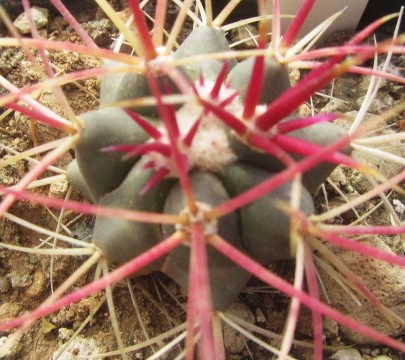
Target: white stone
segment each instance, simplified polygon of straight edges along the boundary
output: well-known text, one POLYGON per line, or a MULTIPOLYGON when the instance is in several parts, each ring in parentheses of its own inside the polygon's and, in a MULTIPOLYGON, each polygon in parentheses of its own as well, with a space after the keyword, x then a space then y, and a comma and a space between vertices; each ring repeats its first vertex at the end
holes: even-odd
POLYGON ((8 336, 9 337, 5 336, 0 338, 0 359, 8 359, 13 358, 17 355, 21 348, 21 341, 20 343, 21 336, 16 336, 16 334, 12 334, 8 336))
POLYGON ((363 359, 361 355, 358 350, 354 349, 342 349, 340 350, 339 350, 330 357, 329 360, 361 360, 363 359))
POLYGON ((405 212, 405 205, 397 199, 394 199, 393 202, 395 211, 399 214, 404 214, 405 212))
MULTIPOLYGON (((38 29, 46 26, 48 22, 48 18, 49 10, 47 9, 36 7, 35 6, 31 8, 31 13, 35 24, 38 29)), ((24 12, 18 16, 14 22, 14 24, 19 31, 23 34, 30 34, 31 30, 27 14, 24 12)))
POLYGON ((73 340, 63 352, 59 357, 59 353, 65 345, 62 345, 58 350, 53 353, 52 360, 78 360, 90 356, 94 359, 100 359, 93 357, 103 352, 94 339, 88 339, 78 336, 73 340))

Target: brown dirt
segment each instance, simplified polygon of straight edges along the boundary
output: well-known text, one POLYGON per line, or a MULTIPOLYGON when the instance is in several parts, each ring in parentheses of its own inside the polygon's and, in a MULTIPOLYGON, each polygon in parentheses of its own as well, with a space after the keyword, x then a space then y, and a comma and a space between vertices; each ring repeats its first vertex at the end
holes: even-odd
MULTIPOLYGON (((7 320, 39 306, 50 293, 50 257, 24 254, 20 252, 0 249, 0 278, 9 280, 10 287, 3 292, 0 285, 0 321, 7 320)), ((174 326, 172 319, 178 324, 184 320, 185 294, 174 283, 160 275, 131 280, 141 312, 140 316, 151 337, 168 330, 174 326), (180 304, 176 304, 160 283, 164 284, 180 304)), ((100 293, 47 317, 47 321, 55 327, 48 331, 43 329, 44 323, 39 321, 24 333, 15 350, 7 359, 51 359, 53 354, 64 340, 60 334, 67 329, 76 330, 104 295, 100 293)), ((44 125, 34 124, 26 117, 12 113, 0 121, 0 142, 20 152, 60 137, 61 133, 44 125)), ((256 324, 278 333, 283 329, 289 299, 271 290, 267 293, 247 292, 240 295, 239 301, 245 304, 254 316, 256 324)), ((40 81, 40 76, 26 59, 21 49, 11 49, 1 48, 0 53, 0 73, 20 88, 40 81)), ((126 284, 122 282, 116 285, 114 291, 115 306, 125 344, 132 345, 145 339, 136 316, 126 284)), ((63 89, 74 112, 78 114, 97 107, 98 90, 97 79, 92 79, 67 85, 63 89)), ((107 305, 103 304, 88 326, 81 333, 82 338, 95 339, 101 348, 107 351, 117 347, 111 327, 107 305)), ((81 21, 99 46, 108 47, 117 32, 100 12, 81 13, 81 21)), ((4 243, 34 248, 39 244, 41 236, 6 219, 0 219, 0 237, 4 243)), ((92 57, 51 51, 48 57, 58 70, 67 72, 99 66, 101 61, 92 57)), ((34 204, 16 203, 10 212, 35 224, 54 230, 58 224, 48 210, 34 204)), ((336 110, 359 108, 354 102, 361 94, 356 93, 362 80, 358 77, 348 76, 345 80, 336 84, 335 96, 349 102, 336 110)), ((41 30, 41 36, 50 39, 81 42, 62 18, 51 15, 50 22, 45 30, 41 30)), ((54 260, 52 276, 54 288, 58 286, 83 262, 82 258, 56 256, 54 260)), ((29 166, 25 161, 0 170, 1 184, 13 185, 24 175, 29 166)), ((359 348, 365 360, 382 353, 399 360, 400 355, 386 348, 365 346, 359 348)), ((64 114, 51 92, 44 92, 38 96, 41 103, 59 113, 64 114)), ((92 218, 83 217, 71 224, 70 228, 80 236, 91 227, 92 218)), ((341 346, 344 342, 335 323, 329 323, 329 343, 341 346)), ((292 278, 293 264, 284 262, 272 266, 287 278, 292 278)), ((254 354, 253 359, 268 359, 268 352, 249 342, 249 350, 254 354)), ((310 337, 310 324, 304 316, 297 331, 301 338, 310 337)), ((395 85, 388 85, 384 94, 398 101, 399 92, 395 85)), ((245 347, 241 352, 229 355, 229 359, 250 359, 248 351, 245 347)), ((72 158, 72 154, 67 154, 55 165, 64 169, 72 158)), ((132 353, 133 359, 143 359, 150 355, 148 349, 132 353)), ((76 287, 91 281, 94 274, 90 273, 77 283, 76 287)), ((386 223, 386 214, 377 213, 376 223, 386 223)), ((339 199, 333 189, 327 188, 331 202, 339 199)), ((299 358, 310 358, 310 354, 297 350, 294 354, 299 358)), ((68 211, 63 220, 66 224, 75 217, 68 211)), ((394 251, 404 253, 403 244, 395 244, 394 251)), ((350 223, 352 214, 339 221, 350 223)), ((362 193, 352 183, 353 193, 362 193)), ((6 156, 6 152, 0 150, 0 156, 6 156)), ((58 211, 50 210, 54 215, 58 216, 58 211)), ((108 358, 118 360, 119 356, 112 356, 108 358)), ((44 189, 42 193, 47 194, 50 189, 44 189)), ((327 105, 320 101, 318 107, 327 105)), ((351 174, 344 174, 349 179, 351 174)))

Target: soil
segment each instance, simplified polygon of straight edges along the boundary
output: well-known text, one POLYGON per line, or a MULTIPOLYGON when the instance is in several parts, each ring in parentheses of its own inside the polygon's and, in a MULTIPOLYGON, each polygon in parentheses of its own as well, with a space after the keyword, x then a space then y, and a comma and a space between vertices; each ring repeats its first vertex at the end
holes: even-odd
MULTIPOLYGON (((84 259, 79 257, 49 257, 9 250, 0 249, 0 322, 5 321, 38 307, 47 297, 52 289, 59 285, 83 263, 84 259)), ((117 283, 113 291, 115 307, 124 343, 129 346, 145 340, 145 335, 140 326, 140 319, 149 337, 156 336, 185 321, 186 293, 162 274, 154 274, 130 280, 140 312, 138 319, 126 282, 117 283)), ((15 341, 15 346, 4 359, 52 359, 53 354, 82 323, 96 307, 101 306, 79 336, 83 339, 93 339, 96 343, 84 342, 85 348, 98 347, 100 351, 110 351, 118 347, 111 327, 110 314, 102 292, 61 310, 42 321, 38 321, 15 341)), ((250 320, 256 325, 278 333, 283 330, 289 299, 253 280, 249 288, 239 296, 238 303, 243 304, 238 314, 250 320)), ((4 112, 0 120, 0 140, 2 144, 20 152, 64 136, 61 132, 44 125, 33 123, 27 116, 4 112)), ((19 88, 40 81, 40 75, 26 59, 21 48, 0 48, 0 74, 19 88)), ((321 97, 315 99, 317 108, 333 107, 333 111, 346 112, 359 109, 359 99, 366 93, 365 79, 356 75, 350 75, 335 83, 334 96, 338 99, 331 102, 321 97)), ((78 114, 97 108, 99 92, 97 78, 63 86, 63 90, 73 111, 78 114)), ((108 48, 118 32, 100 11, 80 12, 80 22, 99 46, 108 48)), ((33 248, 46 239, 41 236, 3 217, 0 221, 0 237, 3 243, 33 248)), ((9 212, 44 228, 57 229, 58 211, 47 209, 39 205, 17 202, 9 212)), ((101 64, 99 59, 74 53, 49 51, 48 57, 57 72, 68 72, 95 67, 101 64)), ((234 345, 236 334, 231 332, 227 341, 228 359, 236 360, 249 359, 268 359, 270 353, 251 342, 234 345)), ((48 25, 40 31, 40 36, 46 39, 81 42, 63 18, 51 13, 48 25)), ((403 86, 387 82, 374 107, 376 113, 404 99, 403 86)), ((74 213, 66 212, 63 217, 63 221, 77 238, 84 239, 90 234, 93 218, 84 216, 77 218, 74 213)), ((16 184, 31 166, 28 162, 22 161, 0 170, 0 182, 8 186, 16 184)), ((339 174, 345 181, 336 181, 337 186, 350 195, 355 196, 364 192, 360 180, 352 181, 356 174, 342 170, 339 174)), ((386 355, 395 360, 400 360, 400 354, 382 346, 357 345, 363 359, 372 359, 379 355, 386 355)), ((331 345, 348 345, 337 325, 331 321, 325 323, 326 333, 326 342, 331 345)), ((45 91, 37 95, 40 102, 60 114, 65 115, 51 91, 45 91)), ((59 181, 36 192, 61 198, 66 195, 67 186, 59 181)), ((270 267, 288 280, 292 280, 294 264, 290 262, 278 262, 270 267)), ((297 331, 297 337, 304 340, 310 338, 311 328, 308 316, 303 315, 297 331)), ((341 201, 335 189, 328 185, 327 190, 330 206, 335 206, 341 201)), ((382 210, 374 214, 374 224, 389 224, 389 215, 382 210)), ((54 165, 64 170, 73 157, 74 153, 68 153, 54 165)), ((404 117, 398 116, 389 125, 396 131, 403 130, 404 117)), ((144 359, 151 354, 151 349, 132 352, 130 356, 134 359, 144 359)), ((292 354, 300 359, 311 358, 311 353, 296 347, 292 354)), ((349 212, 334 221, 338 223, 350 223, 354 218, 353 212, 349 212)), ((94 271, 85 275, 75 284, 75 288, 93 280, 94 271)), ((405 254, 404 243, 398 242, 390 244, 393 251, 399 254, 405 254)), ((395 61, 398 68, 405 68, 405 58, 397 57, 395 61)), ((318 210, 322 212, 324 201, 319 193, 318 198, 318 210)), ((11 155, 4 149, 0 149, 2 160, 7 159, 11 155)), ((405 200, 395 193, 392 197, 405 205, 405 200)), ((83 200, 82 196, 75 192, 72 197, 77 200, 83 200)), ((176 348, 167 358, 171 360, 180 348, 176 348)), ((115 1, 116 10, 121 10, 121 2, 115 1)), ((362 205, 366 209, 373 205, 373 201, 362 205)), ((108 359, 117 359, 121 357, 113 355, 108 359)), ((399 170, 389 168, 390 174, 399 170)), ((82 345, 76 342, 77 352, 82 345)), ((43 177, 55 174, 50 172, 43 177)), ((329 88, 323 91, 328 94, 329 88)))

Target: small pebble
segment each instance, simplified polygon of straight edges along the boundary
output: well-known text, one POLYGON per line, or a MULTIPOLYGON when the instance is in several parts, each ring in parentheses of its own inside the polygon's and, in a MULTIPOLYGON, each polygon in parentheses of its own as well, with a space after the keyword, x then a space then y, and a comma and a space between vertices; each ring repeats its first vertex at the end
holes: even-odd
POLYGON ((385 355, 379 355, 375 357, 374 356, 373 360, 394 360, 390 357, 385 355))
POLYGON ((380 349, 375 349, 371 351, 371 356, 374 357, 375 357, 381 354, 381 353, 380 349))
POLYGON ((359 351, 355 349, 342 349, 335 352, 330 358, 329 356, 329 360, 361 360, 363 359, 359 351))
MULTIPOLYGON (((43 27, 47 25, 48 21, 48 17, 49 11, 50 10, 33 6, 31 9, 32 16, 36 26, 38 29, 43 27)), ((15 27, 23 34, 30 34, 31 32, 28 17, 25 12, 18 16, 14 22, 15 27)))
POLYGON ((67 180, 66 179, 62 179, 54 182, 50 185, 49 193, 49 197, 54 198, 60 198, 60 199, 64 198, 68 190, 69 184, 67 180))
POLYGON ((266 317, 265 316, 260 308, 257 308, 255 312, 256 322, 264 322, 266 321, 266 317))
POLYGON ((399 214, 401 214, 401 215, 405 213, 405 206, 402 202, 397 199, 394 199, 393 202, 395 211, 399 214))
POLYGON ((62 340, 67 341, 73 336, 74 332, 73 330, 66 328, 59 328, 58 333, 59 338, 62 340))
POLYGON ((0 292, 3 293, 7 292, 10 289, 11 285, 9 280, 4 276, 0 276, 0 292))
POLYGON ((38 296, 45 290, 47 286, 45 276, 43 272, 41 271, 36 271, 31 277, 32 281, 31 285, 25 289, 25 292, 26 296, 33 298, 38 296))

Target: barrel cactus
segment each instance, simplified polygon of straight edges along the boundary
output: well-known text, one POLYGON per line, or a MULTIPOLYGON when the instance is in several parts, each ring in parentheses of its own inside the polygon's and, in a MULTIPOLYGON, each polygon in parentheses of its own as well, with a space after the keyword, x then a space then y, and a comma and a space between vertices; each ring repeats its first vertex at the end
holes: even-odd
MULTIPOLYGON (((76 150, 77 159, 71 164, 68 172, 69 180, 100 205, 135 210, 176 214, 189 210, 183 194, 173 158, 168 131, 164 126, 163 116, 170 121, 190 179, 196 202, 206 211, 242 193, 267 179, 289 164, 245 140, 254 117, 264 111, 264 105, 272 102, 291 87, 287 67, 270 59, 263 61, 263 87, 249 85, 256 59, 252 57, 243 61, 203 60, 175 68, 179 71, 172 80, 165 74, 157 78, 162 88, 158 90, 167 95, 182 92, 174 83, 179 76, 194 92, 184 104, 155 106, 128 109, 108 105, 130 99, 134 100, 152 95, 147 75, 136 73, 109 75, 102 79, 100 109, 81 115, 84 125, 76 150), (244 119, 243 110, 247 108, 247 95, 253 89, 258 92, 258 101, 249 118, 244 119), (239 124, 227 123, 226 116, 234 118, 239 124)), ((290 243, 290 223, 288 214, 279 209, 277 202, 289 203, 291 199, 291 182, 286 182, 283 186, 233 213, 218 219, 210 231, 215 232, 262 264, 293 257, 294 251, 290 243)), ((111 264, 123 264, 155 245, 175 231, 174 227, 100 217, 95 222, 93 241, 111 264)), ((330 122, 306 125, 307 120, 292 115, 265 131, 271 135, 262 138, 269 142, 274 138, 274 146, 284 147, 277 137, 298 140, 296 153, 300 153, 299 143, 325 147, 345 135, 345 130, 330 122), (305 122, 301 129, 292 131, 284 130, 299 123, 305 122)), ((226 310, 246 284, 250 275, 212 248, 208 255, 214 310, 226 310)), ((172 55, 173 60, 214 53, 230 51, 225 34, 215 27, 197 27, 172 55)), ((162 270, 182 286, 187 289, 189 256, 188 246, 181 246, 166 257, 151 265, 149 270, 162 270)), ((327 162, 312 169, 303 176, 303 186, 299 200, 301 211, 307 215, 315 213, 311 195, 326 178, 335 165, 327 162)), ((159 56, 154 61, 159 64, 159 56)), ((290 158, 286 151, 285 158, 290 158)))
MULTIPOLYGON (((0 205, 0 213, 27 226, 15 216, 9 216, 6 212, 18 197, 48 206, 96 215, 90 243, 67 236, 52 235, 69 243, 69 249, 57 246, 47 249, 31 249, 0 243, 1 247, 48 255, 92 255, 43 304, 33 311, 0 325, 0 330, 28 326, 34 321, 104 288, 119 351, 105 354, 125 356, 137 347, 125 347, 112 303, 111 286, 123 279, 157 271, 165 273, 187 292, 187 322, 164 335, 168 338, 180 331, 187 331, 166 345, 162 345, 163 335, 152 339, 162 347, 152 356, 156 358, 184 339, 185 358, 194 359, 196 342, 199 356, 204 359, 222 359, 226 358, 219 320, 229 321, 226 312, 253 276, 286 294, 292 301, 280 351, 251 334, 257 331, 268 337, 266 330, 247 324, 244 335, 283 358, 290 353, 300 304, 308 306, 312 311, 314 332, 314 359, 323 357, 322 316, 326 316, 371 338, 401 351, 405 350, 403 344, 360 323, 320 301, 312 249, 331 255, 321 242, 326 241, 396 265, 405 266, 403 257, 380 252, 336 234, 336 228, 322 227, 333 215, 317 218, 314 197, 319 187, 339 164, 366 174, 378 183, 379 191, 394 188, 403 178, 402 174, 387 180, 381 174, 351 157, 351 142, 358 136, 333 123, 341 115, 326 113, 301 115, 299 107, 314 94, 336 78, 350 71, 382 76, 392 80, 403 81, 399 76, 357 67, 377 53, 403 52, 403 36, 374 46, 358 45, 389 17, 375 22, 340 47, 299 53, 321 30, 302 43, 293 45, 314 1, 304 0, 297 16, 281 39, 279 1, 273 1, 273 39, 270 45, 268 35, 270 28, 264 0, 257 1, 259 11, 256 49, 236 51, 230 46, 223 22, 240 1, 230 1, 217 17, 213 17, 211 2, 185 0, 181 5, 171 33, 165 43, 163 27, 168 4, 165 0, 156 1, 155 24, 151 33, 138 0, 128 1, 136 24, 132 32, 123 23, 105 0, 96 0, 121 32, 137 55, 131 55, 97 48, 58 0, 52 0, 87 45, 68 44, 70 50, 104 59, 103 66, 48 79, 42 87, 57 86, 77 80, 100 76, 100 108, 66 119, 47 110, 25 95, 37 87, 19 90, 9 86, 10 93, 1 98, 2 104, 68 133, 66 142, 61 141, 16 187, 1 187, 4 199, 0 205), (68 167, 66 176, 70 184, 86 196, 90 203, 50 198, 24 191, 52 163, 70 149, 74 149, 75 158, 68 167), (297 259, 295 282, 291 284, 267 269, 274 260, 297 259), (98 262, 97 275, 105 275, 67 295, 61 295, 98 262), (312 69, 298 83, 290 85, 289 65, 295 63, 312 69), (195 28, 177 45, 177 36, 188 14, 195 28), (307 278, 308 291, 304 289, 304 271, 307 278), (23 100, 29 106, 23 106, 15 101, 23 100)), ((404 233, 403 225, 391 227, 340 227, 341 234, 381 234, 404 233)), ((66 43, 48 42, 33 38, 20 43, 40 49, 64 50, 66 43)), ((353 281, 357 281, 347 269, 336 261, 334 265, 353 281)), ((356 283, 372 302, 379 304, 362 286, 356 283)), ((390 115, 404 111, 398 106, 390 115)), ((29 224, 30 230, 43 231, 29 224)), ((235 322, 234 328, 243 331, 235 322)))

